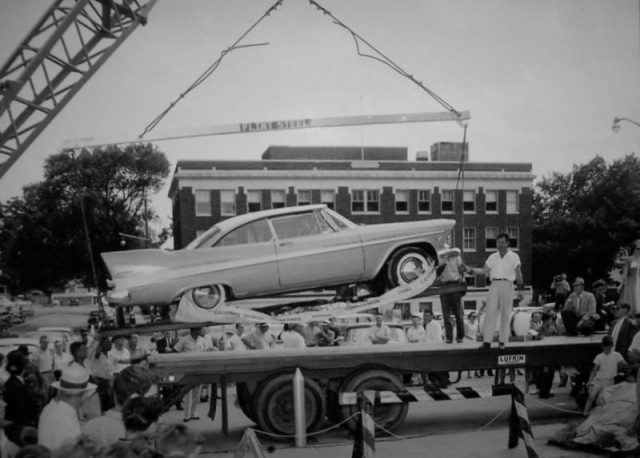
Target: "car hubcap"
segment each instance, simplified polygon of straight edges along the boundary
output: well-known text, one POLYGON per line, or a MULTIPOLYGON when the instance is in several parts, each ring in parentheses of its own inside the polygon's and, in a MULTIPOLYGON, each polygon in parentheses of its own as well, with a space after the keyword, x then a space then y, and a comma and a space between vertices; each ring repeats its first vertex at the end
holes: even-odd
POLYGON ((417 278, 426 271, 429 264, 426 258, 417 254, 409 254, 403 258, 398 265, 397 272, 400 283, 409 283, 417 278))

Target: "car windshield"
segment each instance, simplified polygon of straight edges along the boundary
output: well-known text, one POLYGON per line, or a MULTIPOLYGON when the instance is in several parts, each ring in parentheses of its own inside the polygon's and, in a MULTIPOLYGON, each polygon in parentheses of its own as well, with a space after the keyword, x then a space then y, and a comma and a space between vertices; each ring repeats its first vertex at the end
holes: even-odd
POLYGON ((332 223, 339 230, 343 230, 358 227, 354 223, 332 210, 325 207, 321 212, 324 217, 332 223))

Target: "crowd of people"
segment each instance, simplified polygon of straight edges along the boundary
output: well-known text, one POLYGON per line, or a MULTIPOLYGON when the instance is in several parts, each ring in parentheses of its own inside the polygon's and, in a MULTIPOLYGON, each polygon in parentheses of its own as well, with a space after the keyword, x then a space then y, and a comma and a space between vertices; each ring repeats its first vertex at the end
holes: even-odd
MULTIPOLYGON (((165 424, 158 422, 163 409, 163 400, 156 391, 157 381, 145 364, 149 354, 159 349, 161 337, 151 349, 140 346, 137 335, 95 338, 87 333, 82 333, 82 340, 71 343, 67 349, 64 341, 55 341, 52 346, 45 334, 40 337, 38 350, 32 353, 23 345, 8 353, 0 381, 5 408, 0 435, 0 457, 158 457, 189 457, 199 454, 201 440, 198 435, 184 424, 165 424)), ((169 347, 178 351, 188 351, 187 337, 192 338, 191 334, 169 347)), ((197 351, 205 350, 201 342, 199 338, 197 351)), ((189 405, 191 418, 195 418, 194 409, 189 405)))

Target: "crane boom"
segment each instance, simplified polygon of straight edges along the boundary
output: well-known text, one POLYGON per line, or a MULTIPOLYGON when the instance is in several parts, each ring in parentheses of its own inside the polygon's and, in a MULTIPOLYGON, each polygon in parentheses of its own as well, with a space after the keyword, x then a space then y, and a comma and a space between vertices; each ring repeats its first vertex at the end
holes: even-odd
POLYGON ((145 25, 147 16, 157 0, 55 0, 0 69, 0 155, 8 156, 0 166, 0 179, 11 166, 90 78, 139 24, 145 25))

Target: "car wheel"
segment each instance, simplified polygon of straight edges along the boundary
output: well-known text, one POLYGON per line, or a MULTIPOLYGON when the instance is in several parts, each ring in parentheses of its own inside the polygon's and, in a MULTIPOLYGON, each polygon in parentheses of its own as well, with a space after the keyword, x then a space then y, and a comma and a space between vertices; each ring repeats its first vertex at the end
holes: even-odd
POLYGON ((392 255, 388 264, 388 273, 387 277, 389 284, 393 287, 409 283, 414 280, 422 274, 434 268, 436 264, 436 260, 423 249, 418 247, 406 247, 398 250, 392 255))
POLYGON ((214 308, 219 305, 224 303, 226 298, 226 293, 223 285, 217 284, 219 285, 210 285, 193 289, 190 293, 193 300, 194 304, 203 309, 209 310, 214 308))

